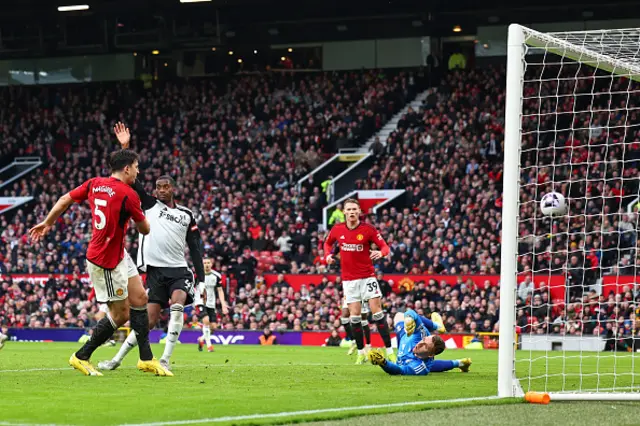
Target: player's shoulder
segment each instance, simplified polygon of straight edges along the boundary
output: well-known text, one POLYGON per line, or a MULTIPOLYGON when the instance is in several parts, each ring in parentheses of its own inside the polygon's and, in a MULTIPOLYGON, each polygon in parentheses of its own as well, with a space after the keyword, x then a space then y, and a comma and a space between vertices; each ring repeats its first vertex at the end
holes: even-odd
POLYGON ((347 230, 346 222, 342 222, 340 223, 334 224, 330 231, 331 232, 335 232, 347 230))
POLYGON ((186 207, 182 205, 176 203, 175 205, 176 209, 186 213, 192 218, 194 217, 194 215, 193 211, 186 207))
POLYGON ((214 270, 212 270, 210 275, 209 276, 213 277, 219 280, 222 278, 222 275, 218 272, 214 270))
POLYGON ((373 225, 369 223, 362 223, 361 226, 365 229, 370 232, 375 233, 379 232, 377 228, 373 225))

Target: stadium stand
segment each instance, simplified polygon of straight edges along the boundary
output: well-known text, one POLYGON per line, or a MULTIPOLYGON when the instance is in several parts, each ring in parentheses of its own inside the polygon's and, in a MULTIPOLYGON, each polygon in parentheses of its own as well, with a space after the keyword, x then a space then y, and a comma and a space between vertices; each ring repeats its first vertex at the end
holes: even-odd
MULTIPOLYGON (((390 76, 369 71, 334 75, 314 74, 291 77, 241 77, 225 89, 206 80, 185 84, 171 84, 142 96, 125 84, 96 88, 86 103, 72 88, 60 89, 46 99, 35 99, 3 120, 4 138, 11 132, 29 140, 24 152, 46 158, 45 173, 13 185, 5 194, 37 194, 37 203, 31 210, 18 212, 10 221, 1 217, 0 272, 81 273, 88 215, 86 207, 76 206, 44 247, 30 246, 24 237, 26 228, 38 219, 56 197, 90 175, 105 173, 98 159, 113 148, 110 115, 131 124, 134 147, 142 153, 143 178, 150 191, 155 177, 165 173, 175 176, 186 194, 186 206, 197 212, 207 252, 232 282, 233 311, 222 321, 226 329, 252 329, 327 330, 340 327, 340 284, 329 280, 295 291, 283 277, 268 289, 264 282, 265 273, 288 274, 336 272, 322 263, 321 243, 325 234, 318 229, 318 214, 325 202, 320 187, 305 187, 298 193, 293 182, 323 161, 324 155, 342 147, 356 145, 376 131, 417 92, 404 74, 390 76), (41 117, 40 124, 27 124, 24 117, 41 117), (89 111, 79 105, 93 105, 89 111)), ((383 209, 378 217, 367 217, 380 228, 394 255, 379 265, 380 272, 421 275, 494 275, 500 273, 500 246, 504 79, 502 67, 481 70, 449 72, 439 86, 432 88, 421 110, 409 110, 379 151, 368 177, 355 183, 358 189, 406 189, 409 195, 404 207, 383 209)), ((625 334, 632 333, 634 306, 640 295, 626 290, 621 294, 571 293, 569 303, 551 308, 549 286, 531 279, 518 287, 518 326, 538 332, 608 334, 612 325, 599 323, 615 318, 625 334)), ((487 332, 498 331, 499 288, 459 278, 455 284, 434 279, 416 282, 412 288, 389 293, 384 306, 390 314, 411 307, 423 314, 441 311, 448 331, 487 332)), ((0 280, 0 314, 13 326, 39 325, 57 327, 88 324, 96 310, 80 280, 57 280, 53 274, 45 287, 0 280)), ((624 251, 610 251, 588 236, 575 239, 575 252, 532 258, 529 245, 542 243, 523 240, 519 264, 520 270, 566 275, 570 282, 592 286, 600 276, 635 267, 637 236, 628 217, 622 215, 603 229, 612 238, 625 237, 624 251)), ((593 174, 583 197, 613 199, 637 192, 637 187, 625 187, 631 180, 610 185, 610 175, 593 174)), ((587 182, 579 173, 561 176, 579 187, 587 182)), ((638 174, 637 161, 624 171, 629 176, 638 174)), ((4 107, 19 100, 4 92, 4 107)), ((15 139, 2 151, 17 153, 15 139)), ((565 224, 559 224, 558 234, 571 235, 565 224)), ((640 146, 635 146, 628 158, 639 158, 640 146)), ((571 150, 571 140, 558 149, 571 150)), ((594 136, 595 145, 606 136, 594 136)), ((543 184, 545 174, 535 177, 543 184)))

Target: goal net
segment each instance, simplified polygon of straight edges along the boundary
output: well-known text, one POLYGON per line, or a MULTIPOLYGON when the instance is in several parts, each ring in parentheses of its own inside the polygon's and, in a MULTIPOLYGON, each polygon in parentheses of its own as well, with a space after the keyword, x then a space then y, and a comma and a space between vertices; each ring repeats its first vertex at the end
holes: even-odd
POLYGON ((640 359, 635 351, 640 349, 635 321, 635 311, 640 289, 636 284, 638 214, 637 209, 640 154, 640 29, 542 33, 512 24, 509 29, 506 106, 500 312, 499 396, 517 396, 527 392, 544 392, 554 399, 640 399, 640 359), (553 191, 563 194, 568 207, 566 214, 552 217, 543 215, 540 206, 542 195, 553 191))

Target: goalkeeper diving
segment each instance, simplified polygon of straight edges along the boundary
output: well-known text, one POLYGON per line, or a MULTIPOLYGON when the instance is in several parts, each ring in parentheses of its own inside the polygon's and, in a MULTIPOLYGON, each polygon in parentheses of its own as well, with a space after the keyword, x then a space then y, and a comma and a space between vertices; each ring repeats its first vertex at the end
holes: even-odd
POLYGON ((433 312, 430 319, 420 316, 413 310, 409 310, 404 313, 395 314, 394 324, 398 342, 397 364, 386 360, 383 352, 377 349, 369 351, 368 356, 371 363, 379 366, 387 373, 393 375, 408 375, 423 376, 433 372, 443 372, 457 368, 464 372, 468 372, 471 365, 471 358, 456 360, 435 360, 434 357, 445 351, 445 344, 441 336, 432 334, 436 331, 441 332, 445 331, 441 316, 433 312))

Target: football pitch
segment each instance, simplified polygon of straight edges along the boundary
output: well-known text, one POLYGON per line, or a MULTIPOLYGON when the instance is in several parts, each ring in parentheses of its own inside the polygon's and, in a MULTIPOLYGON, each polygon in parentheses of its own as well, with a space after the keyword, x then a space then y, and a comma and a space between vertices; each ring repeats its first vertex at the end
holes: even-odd
MULTIPOLYGON (((55 343, 9 343, 0 352, 0 425, 28 424, 33 425, 112 425, 249 424, 277 424, 314 421, 324 424, 423 424, 427 421, 454 423, 473 422, 480 424, 554 424, 561 418, 563 424, 584 424, 585 419, 613 424, 637 424, 638 403, 553 403, 547 407, 518 404, 519 399, 495 400, 497 384, 497 351, 446 351, 440 359, 473 358, 471 372, 465 374, 456 370, 422 377, 390 377, 379 368, 370 365, 354 366, 355 358, 347 356, 342 348, 283 346, 217 346, 214 353, 198 352, 195 345, 178 345, 173 356, 174 378, 155 377, 135 370, 136 355, 129 357, 117 371, 105 372, 104 377, 86 377, 68 367, 67 360, 79 344, 55 343)), ((624 354, 614 359, 617 372, 632 367, 632 356, 624 354)), ((93 358, 93 362, 110 358, 118 348, 99 348, 93 358)), ((561 364, 534 366, 534 368, 561 372, 561 364)), ((161 353, 163 346, 153 345, 154 353, 161 353)), ((582 372, 589 370, 589 363, 583 363, 582 372)), ((601 373, 606 359, 599 361, 601 373)))

